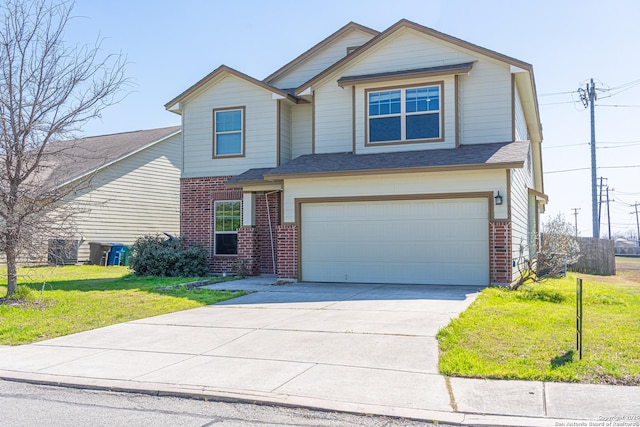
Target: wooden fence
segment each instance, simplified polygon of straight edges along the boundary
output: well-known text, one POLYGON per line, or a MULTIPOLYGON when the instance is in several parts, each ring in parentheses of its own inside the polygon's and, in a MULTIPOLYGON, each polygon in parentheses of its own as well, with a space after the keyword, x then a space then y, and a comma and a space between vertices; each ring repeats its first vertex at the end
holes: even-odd
POLYGON ((615 242, 612 240, 582 237, 578 237, 578 242, 580 250, 580 258, 577 263, 569 267, 571 271, 588 274, 605 275, 616 275, 615 256, 615 242))

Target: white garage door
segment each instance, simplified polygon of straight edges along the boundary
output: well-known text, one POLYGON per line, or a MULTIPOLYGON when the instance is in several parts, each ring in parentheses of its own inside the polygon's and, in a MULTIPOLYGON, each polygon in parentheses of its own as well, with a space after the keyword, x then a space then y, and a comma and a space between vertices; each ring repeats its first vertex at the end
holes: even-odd
POLYGON ((310 203, 302 203, 301 261, 302 281, 371 283, 478 285, 487 285, 489 280, 488 207, 487 199, 461 199, 310 203))

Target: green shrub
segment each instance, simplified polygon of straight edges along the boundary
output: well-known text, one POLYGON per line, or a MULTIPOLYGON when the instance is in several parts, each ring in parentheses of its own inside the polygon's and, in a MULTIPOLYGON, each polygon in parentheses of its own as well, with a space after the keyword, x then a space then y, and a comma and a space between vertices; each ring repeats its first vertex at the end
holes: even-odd
POLYGON ((27 286, 22 285, 18 285, 15 291, 9 298, 14 300, 31 301, 37 299, 36 292, 35 292, 27 286))
POLYGON ((552 289, 544 289, 539 287, 535 287, 531 285, 526 285, 520 288, 520 292, 521 293, 517 294, 519 299, 524 300, 535 300, 548 302, 555 303, 561 303, 565 301, 566 297, 556 290, 552 289))
POLYGON ((137 239, 131 248, 132 254, 129 260, 129 265, 136 275, 141 276, 193 277, 205 276, 208 272, 206 263, 207 252, 200 246, 187 246, 182 238, 174 238, 169 240, 159 235, 146 235, 137 239))

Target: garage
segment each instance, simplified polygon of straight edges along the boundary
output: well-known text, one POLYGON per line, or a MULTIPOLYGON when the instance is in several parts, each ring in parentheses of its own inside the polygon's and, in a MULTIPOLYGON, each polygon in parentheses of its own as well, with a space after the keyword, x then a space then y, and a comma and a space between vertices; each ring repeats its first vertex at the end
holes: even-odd
POLYGON ((301 223, 301 277, 303 281, 326 282, 424 284, 461 285, 489 285, 489 234, 488 230, 489 206, 487 198, 468 198, 460 197, 448 199, 341 201, 302 203, 300 207, 301 223))

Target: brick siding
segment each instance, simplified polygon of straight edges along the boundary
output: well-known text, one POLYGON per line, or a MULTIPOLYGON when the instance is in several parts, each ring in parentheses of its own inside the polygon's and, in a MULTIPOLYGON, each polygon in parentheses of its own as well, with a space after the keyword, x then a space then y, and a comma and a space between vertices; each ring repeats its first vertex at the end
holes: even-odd
MULTIPOLYGON (((277 192, 266 195, 263 191, 255 194, 255 227, 241 227, 238 231, 238 256, 214 256, 213 202, 221 200, 242 200, 242 189, 228 189, 223 185, 231 176, 220 177, 185 178, 181 179, 181 234, 189 244, 200 244, 208 251, 208 269, 214 273, 233 273, 236 265, 240 259, 244 261, 251 274, 274 274, 273 269, 271 235, 276 239, 276 226, 280 224, 281 208, 281 194, 277 192), (272 229, 271 234, 269 229, 269 217, 270 215, 272 229), (269 208, 269 215, 267 213, 267 197, 269 208)), ((275 241, 273 247, 275 251, 275 241)))
POLYGON ((493 221, 489 223, 490 239, 490 284, 496 284, 503 285, 511 283, 512 279, 511 224, 509 221, 493 221))
POLYGON ((237 260, 237 256, 214 256, 213 211, 213 202, 217 200, 242 200, 242 191, 238 189, 228 189, 223 185, 232 176, 223 176, 221 177, 186 178, 181 179, 181 213, 180 217, 181 235, 190 244, 198 244, 204 247, 208 253, 208 266, 210 271, 216 273, 232 273, 234 264, 237 260))
POLYGON ((276 250, 276 262, 277 264, 276 237, 276 227, 281 223, 281 193, 277 192, 257 192, 255 195, 255 225, 257 236, 256 242, 257 246, 256 250, 258 254, 258 272, 262 274, 275 274, 272 253, 276 250), (267 213, 267 200, 268 198, 269 215, 267 213), (271 231, 269 227, 269 216, 271 221, 271 231))
POLYGON ((238 231, 238 254, 237 261, 243 263, 246 270, 246 274, 253 275, 259 274, 259 255, 257 249, 257 235, 256 228, 252 226, 242 226, 238 231))
MULTIPOLYGON (((298 230, 295 224, 281 225, 281 193, 275 192, 271 193, 259 192, 255 194, 255 226, 249 227, 242 226, 238 231, 238 256, 213 256, 214 241, 212 209, 214 200, 242 200, 242 189, 228 189, 223 185, 231 176, 222 177, 186 178, 181 180, 181 234, 189 243, 202 245, 208 252, 208 267, 212 273, 232 273, 238 261, 243 260, 250 274, 273 274, 272 237, 274 241, 276 271, 279 278, 289 278, 296 279, 298 275, 298 230), (271 220, 271 234, 269 226, 269 216, 271 220), (267 216, 267 197, 269 212, 267 216)), ((510 221, 491 221, 489 225, 490 237, 490 284, 509 284, 512 280, 511 225, 510 221)))
POLYGON ((289 224, 285 225, 277 226, 277 270, 278 278, 286 278, 297 279, 298 273, 298 230, 296 224, 289 224))

